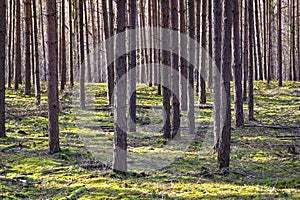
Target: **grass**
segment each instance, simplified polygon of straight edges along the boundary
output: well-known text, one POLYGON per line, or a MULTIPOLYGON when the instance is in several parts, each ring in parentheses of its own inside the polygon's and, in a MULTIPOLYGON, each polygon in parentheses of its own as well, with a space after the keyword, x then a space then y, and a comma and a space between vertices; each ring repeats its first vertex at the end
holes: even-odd
MULTIPOLYGON (((138 109, 138 134, 129 133, 129 154, 143 164, 124 175, 117 174, 108 169, 97 168, 93 169, 81 166, 99 161, 111 161, 111 145, 113 137, 111 130, 113 123, 113 118, 108 109, 95 112, 93 108, 103 107, 107 102, 104 84, 91 84, 86 92, 91 95, 87 105, 93 109, 81 111, 76 108, 77 100, 69 98, 61 98, 61 108, 67 108, 61 111, 60 120, 60 136, 62 152, 52 155, 48 155, 47 150, 48 144, 47 121, 47 104, 45 91, 43 92, 41 110, 36 110, 34 97, 24 96, 21 92, 7 91, 7 138, 0 140, 0 199, 300 199, 300 170, 299 146, 295 146, 295 153, 289 149, 295 145, 299 144, 299 140, 283 139, 277 136, 300 135, 295 130, 276 130, 264 128, 244 128, 232 130, 232 138, 231 166, 228 175, 216 168, 216 156, 212 149, 212 136, 209 127, 212 114, 211 110, 196 110, 197 125, 202 127, 197 133, 196 137, 189 141, 185 148, 165 149, 166 143, 160 136, 161 111, 153 109, 138 109), (171 159, 164 163, 162 159, 167 157, 171 159), (152 160, 147 159, 146 155, 151 155, 152 160), (153 123, 159 128, 152 128, 153 123), (160 165, 160 169, 152 170, 160 165), (147 165, 149 169, 142 169, 147 165), (104 148, 106 153, 101 152, 104 148)), ((256 123, 270 124, 281 126, 300 126, 300 83, 285 82, 283 88, 278 88, 273 81, 268 88, 264 82, 255 82, 255 113, 256 123)), ((156 88, 149 88, 141 84, 138 88, 138 105, 161 105, 161 97, 156 95, 156 88)), ((245 114, 248 106, 244 104, 245 114)))

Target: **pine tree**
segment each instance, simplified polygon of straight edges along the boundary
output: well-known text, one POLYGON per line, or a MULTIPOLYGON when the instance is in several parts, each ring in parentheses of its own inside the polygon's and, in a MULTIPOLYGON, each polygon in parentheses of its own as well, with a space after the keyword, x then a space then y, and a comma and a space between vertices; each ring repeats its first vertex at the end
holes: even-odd
MULTIPOLYGON (((0 138, 6 136, 5 129, 5 52, 6 54, 5 48, 0 48, 0 138)), ((0 45, 1 47, 5 47, 6 37, 6 0, 0 0, 0 45)))

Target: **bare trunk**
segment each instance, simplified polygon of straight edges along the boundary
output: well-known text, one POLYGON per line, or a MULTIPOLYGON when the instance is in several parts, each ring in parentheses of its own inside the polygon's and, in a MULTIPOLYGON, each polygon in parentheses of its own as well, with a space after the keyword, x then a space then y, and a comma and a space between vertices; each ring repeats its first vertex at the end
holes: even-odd
MULTIPOLYGON (((0 138, 4 137, 6 136, 5 129, 5 52, 5 48, 0 48, 0 138)), ((1 0, 0 3, 0 45, 1 47, 5 47, 6 37, 6 2, 5 0, 1 0)))
POLYGON ((72 0, 69 0, 69 38, 70 42, 69 49, 69 57, 70 67, 69 71, 70 79, 70 84, 72 88, 74 85, 74 72, 73 55, 73 38, 74 40, 73 33, 73 29, 72 14, 73 16, 72 7, 72 0))
POLYGON ((283 82, 282 84, 282 32, 281 15, 281 0, 278 0, 277 3, 277 32, 278 30, 277 37, 278 55, 277 57, 278 61, 278 86, 282 86, 283 82))
POLYGON ((253 26, 254 22, 253 17, 253 2, 252 0, 248 0, 248 9, 249 17, 248 21, 249 25, 249 40, 248 45, 249 51, 249 55, 248 78, 248 116, 249 120, 253 120, 254 118, 254 109, 253 90, 253 32, 254 28, 253 26))
POLYGON ((21 71, 21 65, 22 67, 21 60, 21 15, 20 4, 20 0, 16 0, 16 44, 15 42, 16 48, 16 54, 15 71, 15 85, 14 89, 17 90, 19 89, 19 84, 23 83, 22 82, 21 71))
POLYGON ((246 101, 247 99, 247 86, 248 68, 248 9, 248 0, 245 0, 245 4, 244 21, 244 48, 243 71, 243 100, 246 101))
POLYGON ((233 70, 234 90, 234 112, 235 116, 234 123, 236 128, 240 127, 244 125, 244 115, 243 106, 242 85, 242 71, 240 47, 240 25, 240 21, 239 16, 240 18, 239 9, 239 0, 234 0, 233 3, 233 12, 234 10, 233 17, 234 38, 234 63, 233 70))
POLYGON ((79 30, 80 48, 80 107, 81 109, 85 109, 85 63, 84 65, 85 60, 84 43, 84 25, 83 21, 84 15, 83 11, 84 9, 84 0, 79 0, 79 30))
POLYGON ((47 61, 48 67, 48 99, 48 113, 49 148, 49 153, 53 154, 60 151, 59 138, 59 128, 58 119, 59 113, 58 90, 58 81, 57 66, 58 68, 57 61, 57 51, 58 47, 57 43, 56 24, 57 24, 56 17, 56 0, 46 0, 47 18, 47 44, 48 48, 47 61))
POLYGON ((259 14, 259 9, 260 5, 258 4, 258 0, 255 0, 255 11, 256 27, 256 40, 257 46, 258 62, 258 76, 259 80, 263 80, 263 66, 262 62, 261 45, 260 34, 259 21, 259 17, 258 12, 259 14))
MULTIPOLYGON (((116 86, 114 106, 114 131, 115 129, 114 140, 113 167, 114 172, 115 171, 127 172, 127 144, 126 121, 126 79, 122 76, 126 75, 126 60, 125 55, 121 55, 116 61, 116 67, 115 69, 116 73, 115 80, 116 86)), ((117 0, 117 34, 124 32, 126 28, 126 0, 117 0)), ((116 41, 116 52, 122 52, 126 47, 125 38, 119 36, 116 41)))
POLYGON ((31 59, 30 61, 31 55, 31 47, 30 49, 31 37, 31 0, 27 0, 24 2, 25 16, 25 57, 25 95, 30 95, 31 93, 31 59))
POLYGON ((61 49, 60 53, 61 53, 60 57, 61 67, 61 90, 63 91, 65 89, 66 81, 66 70, 67 72, 66 65, 66 46, 65 29, 66 24, 65 21, 65 0, 62 0, 61 3, 61 45, 61 49))
POLYGON ((47 75, 46 58, 46 49, 45 44, 44 27, 44 18, 43 7, 42 0, 39 0, 40 6, 40 12, 41 14, 40 19, 41 35, 43 51, 43 63, 44 77, 44 81, 47 81, 47 75))
POLYGON ((85 40, 86 48, 86 63, 87 77, 87 81, 88 83, 92 82, 92 79, 90 57, 89 52, 90 54, 89 43, 89 38, 88 33, 89 35, 88 18, 88 13, 87 4, 85 0, 84 2, 84 12, 85 18, 84 16, 85 20, 85 34, 86 42, 85 40))

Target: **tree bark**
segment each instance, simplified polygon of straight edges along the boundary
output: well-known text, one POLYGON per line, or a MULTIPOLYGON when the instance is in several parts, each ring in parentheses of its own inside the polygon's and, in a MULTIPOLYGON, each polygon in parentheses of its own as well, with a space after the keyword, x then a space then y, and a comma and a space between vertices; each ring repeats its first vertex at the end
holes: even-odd
POLYGON ((36 103, 38 107, 40 106, 41 94, 40 78, 39 59, 39 51, 38 46, 39 48, 38 35, 38 31, 37 18, 36 1, 37 0, 33 0, 33 17, 34 29, 35 53, 35 65, 36 63, 35 72, 35 89, 36 103))
POLYGON ((66 70, 67 72, 66 65, 66 49, 65 26, 66 26, 65 19, 65 0, 62 0, 61 3, 61 45, 61 49, 60 53, 61 53, 60 57, 61 69, 61 90, 63 91, 65 90, 66 80, 66 70))
POLYGON ((47 57, 48 71, 48 112, 49 142, 49 153, 53 154, 60 151, 59 138, 59 128, 58 119, 59 113, 58 90, 58 76, 57 72, 58 67, 57 60, 57 51, 58 47, 57 42, 56 25, 57 27, 56 14, 56 0, 46 0, 47 18, 47 39, 48 53, 47 57))
POLYGON ((254 26, 253 28, 254 23, 253 16, 253 2, 252 0, 248 0, 248 9, 249 17, 248 21, 249 25, 249 41, 248 45, 249 51, 249 55, 248 78, 248 116, 249 120, 253 120, 254 118, 254 109, 253 90, 253 34, 254 26))
POLYGON ((195 128, 194 99, 194 67, 191 63, 195 57, 195 45, 192 39, 194 40, 195 38, 195 9, 194 0, 188 0, 189 24, 188 22, 189 30, 189 36, 188 47, 189 51, 188 54, 190 65, 189 63, 188 70, 188 117, 188 121, 190 135, 195 133, 195 128))
POLYGON ((219 146, 220 134, 220 107, 221 101, 220 94, 221 96, 220 87, 220 81, 221 75, 220 77, 221 65, 221 55, 222 33, 222 11, 221 2, 218 0, 214 0, 214 43, 215 41, 214 48, 214 59, 215 65, 213 77, 214 99, 214 151, 218 151, 219 146))
POLYGON ((24 2, 25 16, 25 95, 30 95, 31 93, 31 59, 30 61, 31 55, 31 50, 30 46, 31 42, 31 4, 31 0, 27 0, 24 2))
POLYGON ((20 4, 20 0, 16 0, 16 44, 15 42, 16 48, 16 53, 15 70, 15 82, 14 89, 17 90, 19 89, 19 84, 23 83, 22 82, 21 71, 21 65, 22 67, 21 60, 21 13, 20 4))
MULTIPOLYGON (((180 100, 181 110, 183 111, 187 111, 187 66, 188 64, 186 60, 182 56, 180 59, 180 69, 181 73, 180 86, 180 100)), ((184 0, 180 0, 180 31, 182 35, 186 34, 187 33, 186 28, 186 1, 184 0)), ((185 47, 187 46, 186 42, 183 37, 182 37, 180 41, 181 44, 179 45, 181 46, 180 50, 180 54, 182 55, 186 54, 186 49, 185 47)))
MULTIPOLYGON (((116 67, 115 69, 116 73, 115 80, 116 86, 114 106, 114 132, 115 130, 114 139, 114 143, 113 164, 113 170, 119 172, 117 171, 126 172, 127 170, 127 144, 126 121, 126 79, 122 76, 126 75, 126 60, 125 55, 121 55, 116 61, 116 67)), ((126 0, 117 0, 117 34, 124 32, 126 28, 126 0)), ((120 52, 126 49, 125 38, 119 36, 116 41, 116 52, 120 52)))
MULTIPOLYGON (((179 49, 178 46, 179 45, 178 41, 178 37, 179 35, 171 37, 172 47, 175 48, 175 53, 172 54, 172 67, 173 69, 171 74, 172 80, 171 79, 172 91, 172 124, 171 128, 172 132, 172 138, 174 138, 177 134, 179 130, 180 126, 180 112, 179 91, 179 60, 178 53, 177 53, 179 49)), ((178 30, 178 0, 173 0, 171 6, 171 18, 172 30, 175 32, 179 31, 178 30)))
POLYGON ((13 33, 12 29, 13 25, 12 23, 12 19, 14 15, 13 14, 13 0, 11 0, 9 4, 9 16, 8 15, 7 18, 7 24, 9 22, 8 31, 8 50, 7 48, 8 54, 8 71, 8 75, 7 80, 8 84, 8 88, 11 88, 11 82, 12 66, 12 62, 14 54, 11 54, 11 50, 12 46, 13 43, 11 42, 13 33), (8 21, 8 16, 9 18, 9 20, 8 21))
POLYGON ((74 72, 73 55, 73 38, 74 40, 73 33, 73 23, 72 18, 73 14, 72 7, 72 0, 69 0, 69 30, 69 38, 70 42, 69 47, 69 57, 70 67, 69 72, 70 84, 73 89, 74 83, 74 72))
POLYGON ((246 101, 247 99, 247 89, 248 65, 248 30, 248 0, 243 1, 245 2, 244 23, 244 48, 243 71, 243 100, 246 101))
POLYGON ((44 75, 44 79, 42 80, 47 81, 47 75, 46 58, 46 49, 45 44, 44 27, 44 18, 43 7, 42 0, 39 0, 40 8, 40 12, 41 14, 40 19, 41 35, 42 42, 43 54, 43 65, 44 75))
POLYGON ((224 11, 223 34, 224 32, 223 39, 222 62, 222 67, 221 71, 222 77, 222 83, 221 81, 222 86, 221 95, 222 96, 221 103, 221 108, 222 112, 221 117, 221 121, 224 122, 224 126, 221 128, 221 132, 218 151, 218 165, 220 169, 227 168, 229 167, 230 157, 231 130, 231 109, 230 90, 231 68, 231 57, 232 51, 231 53, 232 33, 232 22, 233 18, 232 11, 232 0, 224 0, 224 11))
POLYGON ((85 65, 86 63, 87 77, 87 81, 88 83, 92 82, 92 79, 90 58, 89 39, 89 35, 88 37, 89 32, 88 21, 88 13, 87 4, 85 0, 84 2, 84 10, 85 26, 85 36, 86 52, 86 61, 85 65))
POLYGON ((0 138, 4 137, 6 136, 5 129, 5 54, 6 52, 4 46, 5 48, 6 38, 6 0, 1 0, 0 3, 0 46, 3 48, 0 48, 0 138))
MULTIPOLYGON (((170 90, 170 72, 171 71, 166 68, 162 68, 161 74, 162 76, 162 84, 163 102, 163 106, 165 110, 163 117, 163 121, 165 122, 163 129, 163 136, 166 140, 171 138, 171 134, 170 113, 170 99, 171 95, 170 90)), ((162 16, 161 20, 162 28, 166 29, 170 28, 170 13, 169 0, 163 0, 161 3, 161 10, 162 16)), ((162 46, 167 49, 170 45, 170 35, 163 31, 161 35, 162 46)), ((170 66, 170 61, 171 57, 169 52, 165 50, 162 50, 162 64, 165 66, 170 66)))
MULTIPOLYGON (((130 49, 134 49, 129 55, 129 69, 130 71, 128 75, 128 85, 129 91, 128 89, 129 99, 129 114, 130 116, 128 120, 128 131, 131 132, 136 132, 136 81, 136 35, 131 33, 130 38, 130 49)), ((129 18, 130 27, 133 31, 136 27, 136 21, 137 7, 136 0, 130 0, 130 20, 129 18)))
POLYGON ((260 35, 259 22, 259 14, 258 16, 259 11, 259 7, 260 5, 258 4, 258 0, 255 0, 255 14, 256 24, 255 22, 256 28, 256 40, 257 46, 258 62, 258 76, 259 80, 263 80, 263 67, 262 62, 261 45, 260 35))
POLYGON ((277 32, 278 30, 277 37, 278 55, 277 57, 278 61, 278 86, 280 86, 281 87, 283 83, 282 82, 282 30, 281 13, 281 0, 278 0, 277 3, 277 32))
POLYGON ((242 71, 240 47, 240 23, 239 4, 239 0, 234 0, 233 3, 233 12, 234 10, 233 17, 233 24, 234 32, 233 30, 234 36, 234 63, 233 70, 234 90, 234 113, 235 115, 234 124, 236 128, 241 127, 244 125, 244 115, 243 106, 242 85, 242 71))
POLYGON ((80 48, 80 107, 81 109, 85 109, 85 72, 86 74, 85 67, 85 63, 84 65, 85 60, 84 43, 84 24, 83 20, 84 16, 83 9, 84 11, 84 0, 79 0, 79 30, 80 48))

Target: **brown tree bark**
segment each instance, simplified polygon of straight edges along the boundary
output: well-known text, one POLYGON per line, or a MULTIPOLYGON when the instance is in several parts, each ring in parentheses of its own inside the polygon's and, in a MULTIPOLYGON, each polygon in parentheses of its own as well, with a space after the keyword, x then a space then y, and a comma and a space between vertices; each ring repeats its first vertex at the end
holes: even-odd
POLYGON ((35 58, 35 66, 36 64, 35 71, 35 89, 36 103, 38 107, 40 106, 41 94, 40 78, 39 59, 39 52, 38 31, 37 17, 36 0, 33 0, 33 18, 34 30, 34 34, 35 58))
POLYGON ((212 29, 213 31, 212 23, 213 25, 212 16, 212 1, 210 0, 208 2, 208 45, 209 61, 209 66, 208 73, 209 71, 208 78, 208 87, 211 88, 212 88, 213 72, 213 62, 212 64, 213 58, 213 34, 212 29))
POLYGON ((9 4, 9 14, 7 18, 8 18, 9 16, 9 20, 7 19, 7 24, 9 21, 8 31, 8 47, 7 51, 8 51, 7 55, 8 59, 8 77, 7 75, 8 88, 11 88, 12 74, 12 61, 14 57, 14 54, 11 54, 11 50, 13 42, 11 42, 11 41, 13 37, 13 33, 12 29, 13 25, 13 20, 12 20, 14 15, 13 14, 13 0, 11 0, 9 4))
MULTIPOLYGON (((162 84, 163 102, 163 106, 165 110, 163 118, 165 123, 163 129, 163 136, 166 140, 171 138, 171 134, 170 113, 170 99, 171 95, 170 90, 170 72, 167 68, 163 68, 161 72, 162 78, 162 84)), ((162 28, 166 29, 170 28, 170 13, 169 0, 163 0, 161 3, 161 10, 162 16, 161 20, 162 28)), ((165 50, 162 50, 162 64, 166 66, 170 66, 170 61, 171 57, 169 52, 165 50)), ((170 45, 170 35, 169 35, 165 32, 162 33, 161 38, 162 44, 164 48, 168 48, 170 45)))
POLYGON ((249 59, 248 74, 248 116, 249 120, 254 120, 254 108, 253 89, 253 32, 254 28, 253 11, 253 2, 252 0, 248 0, 248 10, 249 16, 248 20, 249 26, 249 40, 248 44, 249 52, 249 56, 248 61, 249 59))
POLYGON ((214 9, 213 7, 214 13, 214 57, 215 67, 213 77, 214 77, 213 81, 214 97, 214 151, 218 151, 219 146, 220 134, 220 109, 221 101, 220 94, 221 96, 220 87, 220 81, 221 75, 220 77, 221 67, 221 55, 222 33, 222 12, 221 1, 217 0, 214 0, 214 9))
POLYGON ((44 76, 43 80, 46 81, 47 81, 47 75, 46 58, 46 49, 45 44, 44 27, 44 22, 43 7, 42 0, 39 0, 40 8, 40 20, 41 34, 43 53, 43 66, 44 76))
POLYGON ((188 15, 189 21, 188 19, 189 35, 188 47, 189 51, 188 53, 189 57, 189 61, 190 63, 188 67, 188 87, 187 85, 188 91, 188 123, 190 135, 195 133, 195 124, 194 103, 194 67, 191 63, 192 60, 195 59, 195 53, 194 48, 195 50, 195 45, 192 39, 194 40, 195 38, 195 9, 194 0, 188 0, 188 15))
POLYGON ((278 61, 278 86, 280 86, 281 87, 283 83, 282 82, 282 28, 281 11, 282 7, 281 0, 278 0, 277 3, 277 32, 278 30, 277 37, 277 43, 278 49, 277 53, 278 53, 277 57, 278 61))
POLYGON ((16 0, 16 41, 15 45, 16 51, 16 55, 15 60, 16 58, 15 65, 15 82, 14 89, 17 90, 19 89, 19 84, 23 83, 22 82, 21 71, 21 65, 22 67, 21 60, 21 13, 20 4, 20 0, 16 0))
POLYGON ((248 68, 248 31, 248 0, 243 1, 245 2, 245 6, 244 19, 244 51, 243 68, 243 100, 246 101, 247 99, 247 92, 248 68))
MULTIPOLYGON (((179 130, 180 126, 180 112, 179 91, 179 76, 177 72, 179 72, 179 59, 178 54, 180 53, 173 53, 172 56, 172 67, 173 69, 171 74, 172 80, 171 79, 172 95, 172 123, 171 127, 172 133, 172 138, 174 138, 177 134, 179 130)), ((172 30, 176 32, 178 31, 178 0, 173 0, 171 6, 171 20, 172 30)), ((179 45, 178 40, 178 34, 177 37, 172 37, 171 40, 173 49, 177 47, 176 52, 179 50, 178 45, 179 45)))
POLYGON ((61 88, 60 88, 62 91, 65 90, 66 81, 67 79, 66 74, 67 70, 66 61, 66 40, 65 25, 66 27, 65 18, 65 0, 62 0, 61 3, 61 44, 60 53, 61 53, 60 57, 61 69, 61 88))
POLYGON ((232 0, 224 0, 224 8, 223 35, 223 39, 222 62, 222 70, 221 68, 222 79, 221 83, 223 87, 221 91, 221 111, 222 109, 221 119, 224 124, 221 128, 221 133, 219 142, 218 155, 218 165, 220 169, 227 168, 229 167, 230 157, 231 130, 231 109, 230 90, 231 68, 231 59, 232 51, 231 53, 232 33, 232 22, 233 18, 232 11, 232 0))
POLYGON ((58 49, 56 29, 57 24, 56 17, 56 0, 46 0, 47 26, 47 43, 48 51, 47 58, 48 76, 47 80, 48 80, 48 120, 49 142, 49 153, 52 154, 60 151, 59 138, 59 127, 58 120, 59 112, 58 89, 58 76, 57 72, 58 67, 57 58, 57 49, 58 49))
MULTIPOLYGON (((114 139, 113 165, 112 167, 114 171, 121 172, 127 172, 127 150, 126 115, 126 79, 123 77, 126 73, 126 60, 125 55, 121 55, 116 61, 116 74, 115 78, 116 86, 114 106, 114 131, 115 129, 114 139)), ((117 34, 124 32, 126 28, 126 0, 117 0, 117 34)), ((126 47, 125 38, 119 36, 116 40, 116 52, 122 52, 126 47)))
POLYGON ((234 113, 235 115, 234 124, 236 128, 241 127, 244 125, 244 115, 243 106, 242 85, 242 67, 241 63, 240 42, 240 23, 239 4, 239 0, 234 0, 233 3, 233 24, 234 32, 233 30, 234 36, 234 60, 233 71, 234 91, 234 113))
POLYGON ((25 18, 25 95, 30 95, 31 93, 31 59, 30 61, 31 55, 31 47, 30 49, 31 41, 31 0, 26 0, 25 2, 24 0, 25 18))
MULTIPOLYGON (((100 82, 100 76, 101 72, 102 71, 98 70, 98 62, 99 58, 98 58, 97 45, 97 34, 96 36, 97 30, 95 24, 95 10, 93 0, 90 0, 90 9, 91 9, 90 13, 92 28, 93 47, 93 51, 96 52, 97 52, 96 55, 94 52, 93 57, 93 68, 92 75, 93 73, 92 80, 95 82, 100 82)), ((99 27, 100 29, 100 26, 99 27)))
MULTIPOLYGON (((186 60, 182 56, 180 59, 180 71, 182 79, 181 77, 180 81, 180 100, 181 110, 183 111, 187 111, 187 68, 188 64, 186 60)), ((187 33, 186 26, 186 1, 184 0, 180 0, 180 31, 182 35, 183 35, 187 33)), ((187 46, 186 42, 183 37, 182 37, 180 41, 181 44, 179 45, 183 48, 180 49, 180 54, 183 55, 187 53, 187 49, 183 47, 185 47, 187 46)))
POLYGON ((90 57, 89 38, 89 27, 88 23, 89 23, 88 17, 88 13, 87 4, 85 0, 84 3, 84 10, 85 26, 85 36, 86 52, 86 64, 85 62, 87 73, 86 71, 87 75, 87 81, 88 83, 92 82, 92 79, 90 57))
POLYGON ((264 61, 264 79, 267 80, 267 75, 268 77, 267 72, 268 74, 267 69, 267 64, 268 66, 267 59, 267 22, 268 24, 267 19, 267 0, 264 0, 263 3, 263 20, 264 24, 263 22, 264 31, 263 35, 264 41, 264 57, 263 55, 264 61))
POLYGON ((259 19, 259 9, 260 5, 258 4, 258 0, 255 0, 255 16, 256 24, 255 22, 256 28, 256 40, 257 46, 258 62, 258 76, 259 80, 263 80, 263 65, 262 61, 261 44, 260 36, 259 19))
POLYGON ((72 88, 74 85, 74 72, 73 55, 73 38, 74 40, 73 33, 73 23, 72 18, 73 14, 72 7, 72 0, 69 0, 69 30, 69 38, 70 42, 69 47, 69 63, 70 67, 69 72, 70 84, 72 88))
POLYGON ((300 0, 297 0, 297 12, 298 10, 297 15, 298 16, 297 19, 297 41, 298 57, 298 79, 296 80, 300 81, 300 7, 299 3, 300 5, 300 0))
POLYGON ((206 82, 205 84, 206 70, 207 60, 206 56, 207 46, 207 19, 206 21, 207 15, 207 2, 206 0, 202 0, 202 36, 201 43, 202 49, 201 66, 199 79, 200 85, 199 103, 202 104, 206 104, 206 82), (206 51, 203 51, 204 50, 206 51))
POLYGON ((85 109, 85 74, 86 76, 85 66, 84 62, 85 62, 84 41, 84 12, 84 0, 79 0, 79 31, 80 49, 80 107, 81 109, 85 109))
MULTIPOLYGON (((5 129, 5 55, 6 57, 5 52, 6 54, 5 48, 0 48, 0 138, 4 137, 6 136, 5 129)), ((0 0, 0 45, 1 47, 5 47, 6 41, 6 0, 0 0)))

